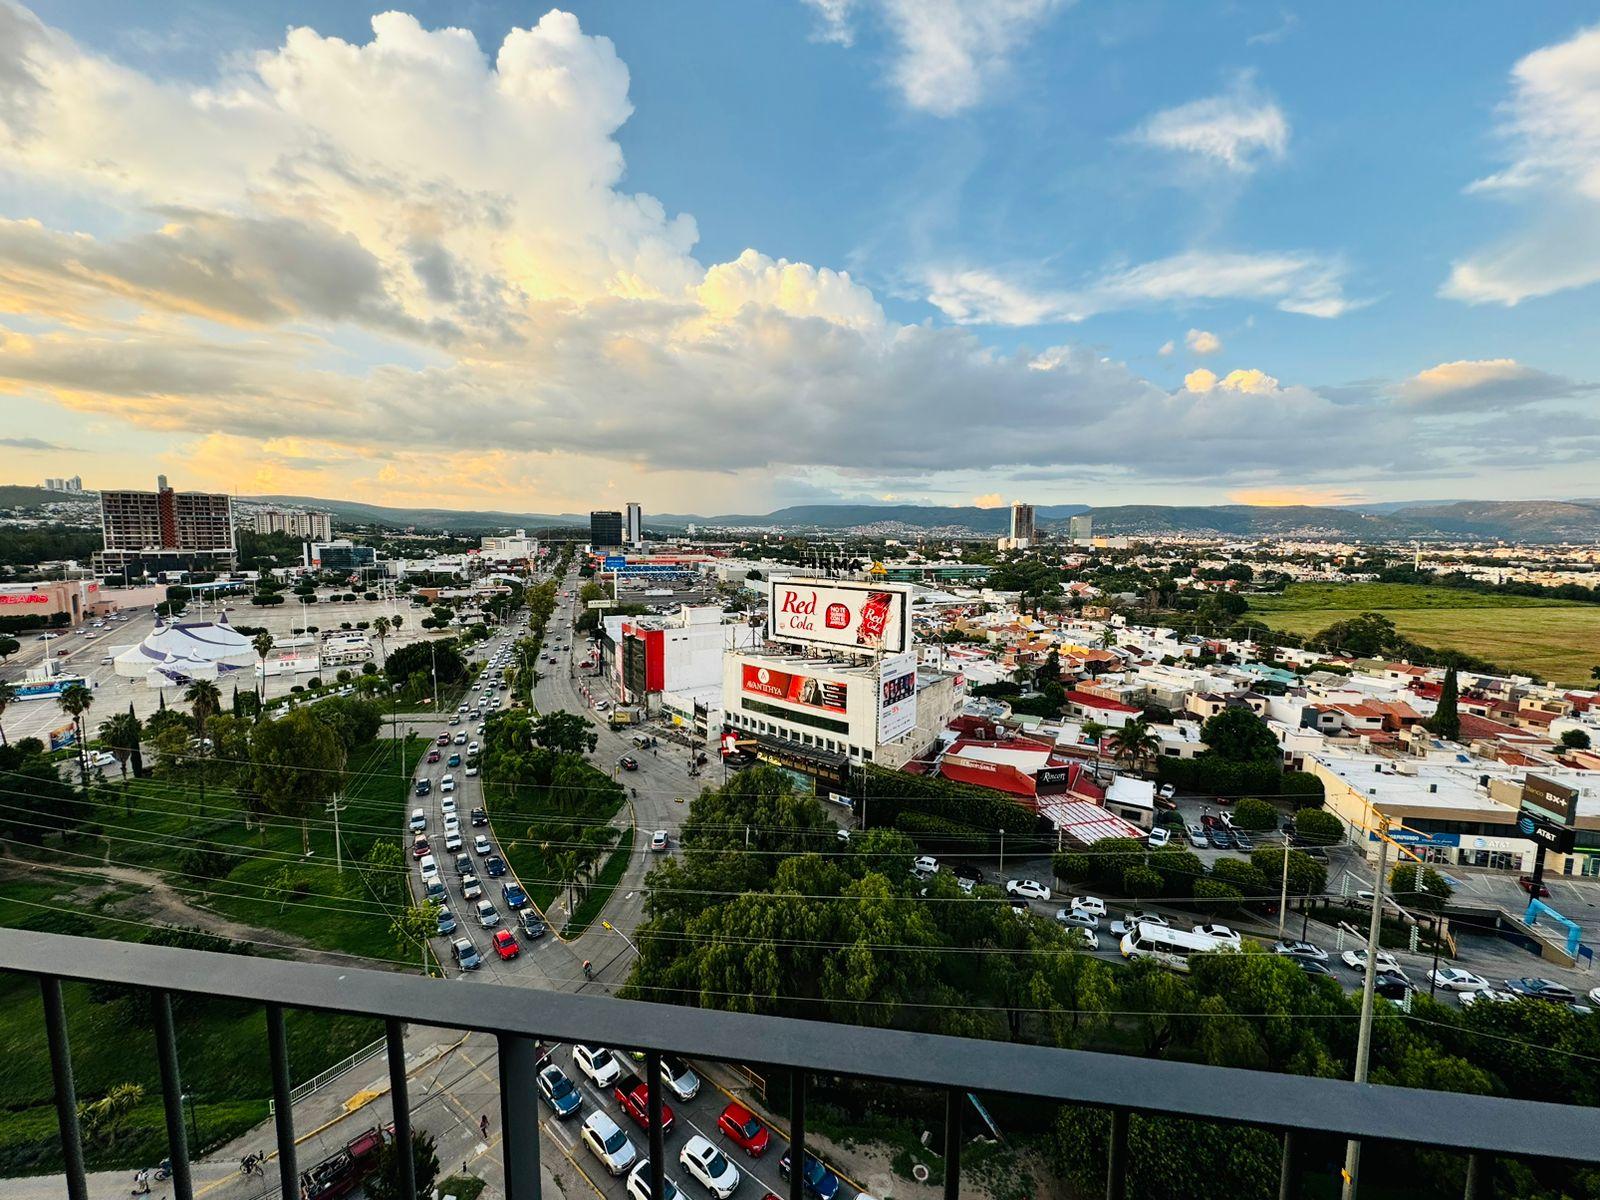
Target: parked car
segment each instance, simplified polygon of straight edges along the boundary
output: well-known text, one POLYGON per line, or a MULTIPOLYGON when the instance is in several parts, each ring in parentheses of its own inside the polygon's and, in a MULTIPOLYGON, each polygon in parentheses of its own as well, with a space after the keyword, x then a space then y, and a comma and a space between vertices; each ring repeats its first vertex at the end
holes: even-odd
POLYGON ((1291 960, 1307 975, 1333 977, 1335 972, 1323 962, 1303 957, 1296 957, 1291 960))
POLYGON ((1242 830, 1236 830, 1231 833, 1235 849, 1248 854, 1254 849, 1253 838, 1246 832, 1242 830))
POLYGON ((1094 951, 1100 949, 1100 941, 1095 930, 1074 925, 1067 925, 1064 930, 1069 942, 1076 942, 1079 948, 1094 951))
POLYGON ((581 1105, 581 1092, 556 1064, 551 1063, 540 1070, 537 1079, 538 1092, 558 1118, 565 1118, 576 1113, 581 1105))
POLYGON ((1541 881, 1536 884, 1532 876, 1524 875, 1519 877, 1518 883, 1521 888, 1533 898, 1546 898, 1551 894, 1547 886, 1541 881))
POLYGON ((1323 962, 1328 958, 1327 952, 1321 948, 1311 943, 1302 941, 1280 941, 1275 943, 1272 948, 1275 954, 1323 962))
POLYGON ((1492 987, 1487 980, 1465 969, 1453 967, 1441 967, 1428 973, 1429 980, 1439 988, 1456 992, 1470 992, 1488 990, 1492 987))
POLYGON ((1404 1000, 1407 993, 1413 990, 1409 979, 1401 973, 1393 971, 1379 971, 1375 977, 1374 988, 1375 994, 1396 1002, 1404 1000))
MULTIPOLYGON (((840 1182, 837 1176, 822 1163, 810 1154, 805 1154, 802 1174, 806 1192, 815 1200, 834 1200, 840 1189, 840 1182)), ((786 1152, 779 1163, 779 1174, 788 1181, 792 1169, 790 1152, 786 1152)))
POLYGON ((611 1175, 616 1176, 624 1175, 634 1164, 638 1157, 637 1151, 625 1132, 604 1111, 595 1111, 586 1118, 580 1131, 580 1138, 611 1175))
POLYGON ((468 939, 464 938, 452 942, 452 954, 459 967, 463 970, 474 970, 482 966, 482 959, 472 942, 468 939))
POLYGON ((1055 915, 1055 919, 1063 925, 1088 929, 1097 929, 1099 925, 1099 919, 1092 913, 1076 908, 1060 908, 1055 915))
POLYGON ((1228 830, 1220 825, 1215 825, 1209 831, 1208 836, 1211 847, 1221 850, 1226 850, 1234 848, 1235 842, 1233 834, 1228 830))
POLYGON ((1006 882, 1004 889, 1008 895, 1028 899, 1049 900, 1051 896, 1051 889, 1039 882, 1031 879, 1013 879, 1006 882))
POLYGON ((1240 943, 1240 935, 1229 927, 1221 924, 1201 924, 1193 927, 1193 933, 1230 943, 1237 947, 1240 943))
POLYGON ((1504 981, 1506 989, 1520 997, 1547 1001, 1571 1005, 1577 1002, 1577 997, 1571 989, 1557 982, 1537 977, 1523 977, 1504 981))
POLYGON ((1150 848, 1155 849, 1165 848, 1170 844, 1171 836, 1168 829, 1159 826, 1152 829, 1147 836, 1147 843, 1150 848))
MULTIPOLYGON (((639 1161, 630 1172, 627 1178, 626 1189, 629 1200, 652 1200, 651 1194, 650 1161, 646 1158, 639 1161)), ((680 1191, 675 1182, 663 1172, 663 1200, 677 1200, 680 1191)))
POLYGON ((1514 993, 1499 989, 1490 988, 1482 990, 1459 993, 1459 1002, 1462 1007, 1470 1007, 1480 1002, 1514 1003, 1522 999, 1514 993))
POLYGON ((639 765, 637 760, 632 755, 623 755, 619 760, 619 766, 628 771, 636 771, 639 765))
POLYGON ((531 939, 537 939, 544 936, 547 931, 547 926, 534 909, 530 907, 518 911, 518 922, 525 936, 531 939))
MULTIPOLYGON (((1354 970, 1365 971, 1367 963, 1367 954, 1365 946, 1344 951, 1340 957, 1343 964, 1354 970)), ((1403 974, 1403 969, 1393 955, 1381 949, 1376 953, 1376 963, 1379 970, 1387 970, 1403 974)))
POLYGON ((1201 825, 1192 824, 1187 827, 1186 833, 1191 846, 1195 848, 1205 848, 1208 844, 1207 830, 1201 825))
POLYGON ((688 1139, 679 1155, 681 1165, 718 1200, 727 1200, 737 1188, 741 1180, 740 1172, 725 1155, 705 1137, 697 1135, 688 1139))
POLYGON ((1161 785, 1157 791, 1157 795, 1158 801, 1174 801, 1176 794, 1175 786, 1169 783, 1161 785))
POLYGON ((718 1118, 718 1128, 733 1143, 752 1157, 760 1157, 769 1147, 771 1139, 769 1130, 754 1115, 750 1110, 738 1102, 734 1101, 728 1104, 718 1118))
MULTIPOLYGON (((649 1114, 648 1089, 645 1081, 631 1071, 625 1071, 613 1085, 612 1096, 618 1104, 641 1129, 649 1130, 649 1114)), ((674 1117, 671 1107, 663 1102, 661 1112, 661 1130, 664 1135, 670 1132, 674 1124, 674 1117)))
POLYGON ((574 1063, 580 1072, 588 1076, 597 1087, 604 1089, 612 1087, 622 1074, 622 1066, 612 1051, 604 1047, 574 1043, 572 1049, 574 1063))
POLYGON ((914 860, 911 869, 912 874, 920 879, 927 879, 938 871, 938 861, 934 856, 926 855, 921 855, 914 860))
POLYGON ((520 953, 520 946, 511 931, 504 929, 500 929, 494 935, 492 940, 494 948, 501 960, 508 960, 517 957, 520 953))

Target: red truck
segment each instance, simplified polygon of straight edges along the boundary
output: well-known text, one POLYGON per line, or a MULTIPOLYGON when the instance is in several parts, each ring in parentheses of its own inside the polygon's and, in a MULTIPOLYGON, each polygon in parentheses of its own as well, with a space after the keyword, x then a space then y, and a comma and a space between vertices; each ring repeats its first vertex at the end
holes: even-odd
POLYGON ((379 1149, 385 1140, 392 1135, 392 1126, 387 1132, 373 1126, 348 1142, 344 1148, 301 1174, 300 1181, 304 1200, 333 1200, 351 1194, 376 1167, 379 1149))

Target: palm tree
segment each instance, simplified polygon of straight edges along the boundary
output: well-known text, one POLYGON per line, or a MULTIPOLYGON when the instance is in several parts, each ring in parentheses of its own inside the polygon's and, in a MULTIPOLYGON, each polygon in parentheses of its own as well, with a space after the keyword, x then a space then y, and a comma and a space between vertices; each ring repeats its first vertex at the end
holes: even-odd
MULTIPOLYGON (((7 681, 0 681, 0 718, 3 718, 4 711, 15 697, 15 687, 7 681)), ((7 745, 3 727, 0 725, 0 745, 7 745)))
POLYGON ((92 706, 94 698, 90 690, 81 683, 73 683, 64 688, 58 696, 58 702, 63 711, 71 718, 75 732, 75 740, 80 766, 80 778, 83 791, 86 798, 88 794, 87 771, 88 765, 83 717, 92 706))
POLYGON ((391 627, 391 622, 387 616, 379 615, 372 623, 373 634, 379 645, 380 652, 386 660, 386 639, 391 627))
MULTIPOLYGON (((220 711, 221 698, 220 692, 215 683, 208 680, 193 680, 185 693, 185 699, 190 703, 196 729, 199 754, 203 760, 206 752, 206 725, 210 718, 220 711)), ((199 795, 197 816, 204 813, 206 765, 202 760, 198 774, 199 782, 199 795)))
POLYGON ((125 1082, 113 1086, 98 1100, 78 1104, 78 1115, 86 1136, 96 1143, 112 1146, 125 1128, 134 1109, 138 1107, 144 1096, 142 1084, 125 1082))
POLYGON ((1125 760, 1135 767, 1152 759, 1160 750, 1160 741, 1148 722, 1141 717, 1130 720, 1113 734, 1117 758, 1125 760))
POLYGON ((118 761, 122 776, 125 812, 129 804, 127 780, 128 763, 137 750, 142 739, 143 729, 142 725, 130 706, 129 711, 116 713, 100 726, 100 737, 118 761))
POLYGON ((261 677, 258 687, 258 696, 262 703, 258 708, 258 716, 264 704, 265 673, 265 662, 275 643, 271 633, 264 630, 254 636, 252 644, 261 661, 261 677))

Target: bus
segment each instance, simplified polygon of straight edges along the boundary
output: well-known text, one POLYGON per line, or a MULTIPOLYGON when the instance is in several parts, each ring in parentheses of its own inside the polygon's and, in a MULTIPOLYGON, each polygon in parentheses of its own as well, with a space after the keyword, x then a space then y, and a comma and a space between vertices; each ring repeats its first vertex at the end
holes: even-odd
POLYGON ((1233 943, 1208 936, 1141 922, 1135 929, 1123 935, 1119 946, 1122 956, 1130 960, 1142 957, 1151 957, 1163 965, 1180 972, 1189 971, 1189 957, 1195 953, 1221 951, 1237 951, 1237 946, 1233 943))

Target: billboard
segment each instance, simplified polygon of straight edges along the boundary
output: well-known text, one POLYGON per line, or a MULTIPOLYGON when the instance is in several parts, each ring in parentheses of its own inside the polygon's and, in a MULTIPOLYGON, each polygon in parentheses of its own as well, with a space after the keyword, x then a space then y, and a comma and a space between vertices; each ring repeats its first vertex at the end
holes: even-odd
POLYGON ((910 647, 907 589, 890 585, 797 579, 772 579, 768 586, 768 635, 775 640, 820 645, 866 652, 905 653, 910 647))
POLYGON ((917 716, 917 677, 915 657, 909 653, 883 659, 879 676, 878 741, 884 743, 896 740, 915 729, 917 716))
POLYGON ((742 690, 749 694, 778 700, 789 704, 842 714, 846 713, 847 683, 827 680, 814 676, 779 670, 746 662, 742 668, 742 690))
POLYGON ((1571 826, 1574 822, 1579 792, 1573 787, 1530 773, 1524 781, 1521 799, 1521 810, 1563 826, 1571 826))

